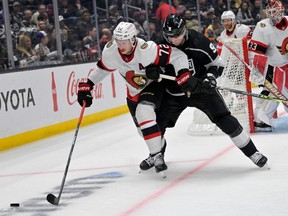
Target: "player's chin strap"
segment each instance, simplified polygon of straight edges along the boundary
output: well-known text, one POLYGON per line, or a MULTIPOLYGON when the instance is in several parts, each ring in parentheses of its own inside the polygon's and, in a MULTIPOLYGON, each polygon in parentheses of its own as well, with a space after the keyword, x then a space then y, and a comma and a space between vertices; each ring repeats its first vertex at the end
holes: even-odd
MULTIPOLYGON (((266 79, 264 82, 264 85, 268 90, 270 92, 278 99, 281 100, 277 102, 282 102, 288 108, 287 98, 271 83, 266 79)), ((247 69, 251 72, 252 69, 251 69, 250 65, 245 62, 233 49, 224 42, 222 40, 222 44, 236 57, 244 64, 247 69)), ((280 67, 276 67, 280 70, 283 71, 280 67)))
MULTIPOLYGON (((228 91, 234 93, 243 95, 255 97, 267 100, 271 100, 279 103, 283 103, 284 105, 288 106, 288 101, 285 97, 284 99, 282 98, 267 96, 266 95, 253 93, 239 90, 235 89, 228 88, 224 87, 216 87, 216 89, 224 91, 228 91)), ((176 81, 176 77, 171 76, 163 74, 160 74, 160 77, 164 79, 172 80, 176 81)), ((268 81, 266 80, 271 86, 272 84, 268 81)), ((275 88, 274 85, 273 87, 275 88)))

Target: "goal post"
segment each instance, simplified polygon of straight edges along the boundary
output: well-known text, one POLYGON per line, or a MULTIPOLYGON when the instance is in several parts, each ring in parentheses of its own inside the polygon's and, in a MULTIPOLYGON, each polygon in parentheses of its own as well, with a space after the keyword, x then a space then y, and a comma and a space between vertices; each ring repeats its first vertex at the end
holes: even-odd
MULTIPOLYGON (((249 70, 245 66, 228 48, 223 45, 222 48, 221 55, 220 55, 225 66, 223 72, 221 76, 217 78, 217 85, 223 87, 244 91, 251 92, 251 84, 249 81, 249 70)), ((231 112, 233 116, 235 116, 246 131, 251 133, 254 132, 254 128, 253 119, 254 119, 252 98, 246 96, 225 91, 220 91, 221 94, 228 108, 231 112)), ((192 123, 190 125, 188 129, 188 135, 209 135, 222 134, 223 132, 216 125, 212 123, 209 119, 201 110, 195 109, 193 115, 192 123)), ((244 61, 248 63, 248 47, 246 38, 240 39, 230 39, 225 42, 225 44, 234 50, 244 61)))

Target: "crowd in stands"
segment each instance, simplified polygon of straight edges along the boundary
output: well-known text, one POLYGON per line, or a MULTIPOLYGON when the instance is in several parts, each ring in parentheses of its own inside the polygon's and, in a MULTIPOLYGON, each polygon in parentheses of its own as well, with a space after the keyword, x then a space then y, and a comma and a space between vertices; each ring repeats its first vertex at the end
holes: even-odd
MULTIPOLYGON (((149 22, 147 22, 144 0, 128 0, 127 3, 134 7, 126 7, 121 0, 108 0, 108 14, 106 10, 105 1, 97 1, 97 11, 98 29, 96 29, 94 12, 92 0, 58 0, 60 32, 64 62, 83 62, 96 60, 107 41, 111 40, 114 26, 124 19, 126 10, 128 13, 129 21, 134 22, 139 32, 138 36, 146 39, 150 39, 156 42, 160 42, 162 38, 161 30, 162 24, 166 17, 170 12, 182 14, 187 21, 186 26, 189 29, 194 29, 201 32, 216 42, 217 35, 222 31, 222 27, 220 18, 223 11, 228 10, 227 0, 199 0, 201 24, 198 20, 196 1, 186 0, 172 0, 172 7, 169 6, 168 0, 148 0, 149 22), (99 33, 99 43, 97 40, 99 33), (210 36, 212 31, 214 35, 210 36)), ((57 63, 57 53, 56 36, 57 32, 55 30, 52 0, 8 0, 14 52, 17 67, 24 67, 46 63, 57 63)), ((230 9, 236 14, 238 22, 253 26, 264 17, 260 9, 262 0, 229 0, 230 9)), ((7 69, 7 56, 3 10, 2 5, 0 5, 0 69, 7 69)))

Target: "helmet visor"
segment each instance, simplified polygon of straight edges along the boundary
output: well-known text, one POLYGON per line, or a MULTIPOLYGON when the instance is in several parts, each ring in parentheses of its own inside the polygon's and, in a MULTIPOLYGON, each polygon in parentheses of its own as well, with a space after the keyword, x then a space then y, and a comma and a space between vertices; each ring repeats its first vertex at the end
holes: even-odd
POLYGON ((174 29, 172 30, 164 29, 164 35, 166 38, 171 37, 178 37, 183 34, 184 34, 185 30, 185 28, 180 28, 182 29, 174 29))

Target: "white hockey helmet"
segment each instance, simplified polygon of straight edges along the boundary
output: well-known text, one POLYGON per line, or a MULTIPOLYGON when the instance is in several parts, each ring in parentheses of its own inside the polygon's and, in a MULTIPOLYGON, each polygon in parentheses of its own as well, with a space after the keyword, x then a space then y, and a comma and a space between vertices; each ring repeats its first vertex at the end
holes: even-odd
POLYGON ((267 16, 272 22, 275 25, 281 21, 284 15, 285 8, 282 2, 278 0, 269 0, 265 11, 267 16))
POLYGON ((113 32, 113 38, 117 40, 129 40, 133 48, 136 44, 136 40, 137 30, 134 24, 133 23, 125 22, 120 22, 116 27, 113 32))
POLYGON ((224 11, 221 16, 221 21, 223 22, 224 19, 230 19, 235 22, 235 18, 236 19, 234 12, 233 14, 233 11, 229 10, 228 11, 224 11))

